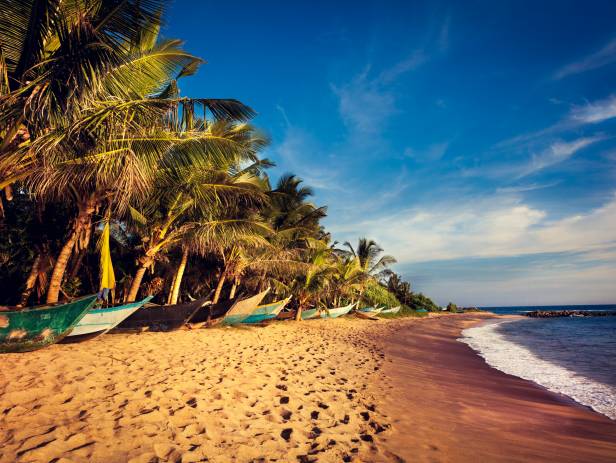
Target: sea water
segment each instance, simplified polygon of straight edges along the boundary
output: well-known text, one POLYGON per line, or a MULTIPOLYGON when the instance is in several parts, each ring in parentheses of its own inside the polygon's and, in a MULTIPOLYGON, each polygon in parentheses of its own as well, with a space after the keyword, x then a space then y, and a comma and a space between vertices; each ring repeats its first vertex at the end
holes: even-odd
MULTIPOLYGON (((616 420, 616 316, 596 317, 529 318, 503 321, 491 321, 480 326, 464 330, 460 339, 480 354, 489 365, 504 372, 535 382, 554 392, 564 394, 604 415, 616 420)), ((616 305, 604 306, 521 307, 483 308, 498 314, 519 314, 531 310, 616 310, 616 305)))

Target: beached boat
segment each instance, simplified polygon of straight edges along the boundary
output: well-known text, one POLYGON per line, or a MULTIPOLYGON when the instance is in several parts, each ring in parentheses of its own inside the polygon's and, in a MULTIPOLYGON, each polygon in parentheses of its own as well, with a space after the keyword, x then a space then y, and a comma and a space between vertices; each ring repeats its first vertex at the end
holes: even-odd
POLYGON ((364 307, 366 308, 358 309, 359 312, 373 314, 371 315, 376 315, 380 313, 383 309, 383 307, 364 307))
POLYGON ((209 303, 209 296, 183 304, 169 305, 163 305, 147 304, 142 309, 135 312, 118 325, 116 330, 137 330, 164 331, 171 331, 179 329, 187 323, 192 317, 196 313, 205 305, 209 303))
POLYGON ((239 297, 236 299, 222 301, 215 304, 207 304, 200 308, 191 318, 188 324, 189 328, 194 329, 200 328, 208 325, 209 324, 216 324, 220 322, 222 318, 239 299, 239 297))
POLYGON ((64 304, 51 306, 43 306, 21 309, 6 308, 9 310, 0 310, 0 352, 23 352, 35 350, 57 342, 67 335, 88 311, 97 299, 97 295, 89 295, 64 304))
POLYGON ((65 343, 79 342, 96 337, 110 331, 152 299, 154 296, 149 296, 141 301, 135 302, 113 307, 99 308, 91 308, 88 312, 77 324, 73 329, 62 341, 65 343))
POLYGON ((246 318, 240 323, 244 324, 252 324, 259 323, 276 318, 283 308, 287 305, 291 298, 290 296, 283 300, 275 302, 269 304, 261 305, 257 306, 255 310, 246 318))
POLYGON ((319 318, 336 318, 344 315, 348 313, 352 310, 356 303, 353 303, 346 306, 330 309, 311 309, 302 311, 302 319, 305 320, 319 318))
POLYGON ((269 288, 249 298, 237 301, 224 316, 221 321, 221 324, 226 325, 231 325, 240 324, 252 314, 269 291, 269 288))
POLYGON ((397 306, 395 307, 381 310, 380 314, 395 314, 399 312, 401 308, 401 306, 397 306))

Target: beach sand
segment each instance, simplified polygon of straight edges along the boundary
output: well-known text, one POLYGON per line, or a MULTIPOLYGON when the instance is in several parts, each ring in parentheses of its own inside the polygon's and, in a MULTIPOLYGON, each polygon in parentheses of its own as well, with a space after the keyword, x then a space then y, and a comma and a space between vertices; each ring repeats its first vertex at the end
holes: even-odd
POLYGON ((609 420, 527 382, 503 374, 486 366, 467 346, 454 340, 462 327, 477 323, 479 316, 461 316, 383 321, 345 319, 279 323, 263 328, 223 328, 166 333, 110 334, 81 344, 55 345, 33 353, 1 355, 0 362, 0 462, 149 462, 166 461, 253 462, 364 461, 368 462, 435 461, 605 461, 616 456, 616 425, 609 420))

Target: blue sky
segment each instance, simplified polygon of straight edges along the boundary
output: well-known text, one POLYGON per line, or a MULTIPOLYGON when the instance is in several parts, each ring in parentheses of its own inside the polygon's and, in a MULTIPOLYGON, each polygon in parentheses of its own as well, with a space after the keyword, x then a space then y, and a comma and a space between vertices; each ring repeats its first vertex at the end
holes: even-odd
POLYGON ((616 4, 612 1, 460 2, 197 2, 177 0, 172 4, 164 35, 185 39, 187 50, 207 60, 197 75, 181 82, 181 92, 190 96, 238 98, 259 112, 255 123, 270 135, 272 143, 265 154, 277 163, 272 178, 290 170, 316 189, 315 202, 330 207, 326 225, 337 241, 356 241, 359 236, 372 237, 399 260, 394 269, 410 279, 414 289, 426 293, 441 304, 506 305, 616 302, 616 4))

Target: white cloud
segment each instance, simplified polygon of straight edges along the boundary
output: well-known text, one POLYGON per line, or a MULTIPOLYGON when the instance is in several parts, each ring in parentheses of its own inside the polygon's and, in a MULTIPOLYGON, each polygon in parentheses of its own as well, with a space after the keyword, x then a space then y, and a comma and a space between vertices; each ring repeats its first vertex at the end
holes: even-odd
POLYGON ((518 174, 518 178, 526 176, 551 166, 562 162, 570 158, 577 152, 590 145, 604 139, 600 135, 593 137, 585 137, 570 141, 566 141, 558 140, 552 143, 546 148, 539 153, 535 153, 527 164, 521 168, 521 172, 518 174))
POLYGON ((510 195, 497 195, 489 198, 435 204, 429 207, 412 208, 389 215, 378 217, 358 223, 331 225, 330 229, 338 239, 356 239, 359 233, 377 240, 389 254, 395 255, 400 263, 406 263, 475 257, 500 257, 549 252, 591 252, 611 246, 616 242, 616 195, 612 196, 606 204, 589 212, 552 220, 546 211, 535 208, 510 195))
POLYGON ((332 85, 332 90, 338 98, 338 107, 340 115, 345 125, 352 135, 376 135, 380 133, 391 116, 396 113, 395 98, 391 92, 383 88, 379 82, 368 78, 368 68, 347 84, 337 87, 332 85))
POLYGON ((415 50, 407 57, 382 72, 377 76, 372 78, 370 76, 371 67, 369 65, 347 83, 340 85, 331 84, 331 88, 338 99, 338 110, 343 121, 350 133, 350 137, 361 137, 365 139, 371 136, 378 138, 390 118, 398 112, 395 95, 389 87, 393 83, 403 75, 418 68, 426 61, 427 57, 422 50, 415 50))
POLYGON ((616 94, 604 99, 582 106, 577 106, 570 112, 569 119, 579 124, 592 124, 599 123, 612 118, 616 117, 616 94))
MULTIPOLYGON (((278 163, 281 169, 292 172, 300 176, 304 180, 307 185, 324 190, 339 190, 343 188, 338 178, 336 169, 329 169, 323 163, 324 155, 321 148, 316 140, 308 133, 291 125, 287 126, 283 140, 272 148, 274 154, 274 158, 278 163), (319 162, 311 161, 318 158, 319 162)), ((286 116, 283 110, 283 114, 288 123, 286 116)))
POLYGON ((616 286, 614 282, 616 275, 616 263, 612 262, 588 268, 571 267, 566 269, 550 266, 530 266, 521 274, 491 281, 487 284, 471 277, 462 273, 455 276, 440 278, 422 285, 418 289, 431 296, 439 305, 445 305, 450 301, 454 301, 460 305, 472 306, 548 305, 601 304, 612 303, 616 298, 616 286))
POLYGON ((497 188, 496 193, 517 193, 533 191, 541 189, 549 188, 556 185, 561 182, 552 182, 550 183, 541 184, 535 183, 531 184, 519 185, 504 187, 497 188))
POLYGON ((383 71, 376 80, 377 83, 384 84, 388 84, 393 82, 405 73, 416 69, 427 61, 428 58, 423 50, 415 50, 406 58, 397 63, 390 68, 383 71))
POLYGON ((422 161, 437 161, 443 157, 447 151, 449 147, 450 142, 442 142, 440 143, 436 143, 429 145, 426 149, 420 150, 415 149, 408 147, 405 149, 403 154, 408 157, 416 159, 422 161))
POLYGON ((561 79, 567 76, 581 73, 602 67, 616 61, 616 39, 613 39, 602 48, 596 52, 591 54, 580 60, 571 63, 558 70, 554 75, 554 79, 561 79))

